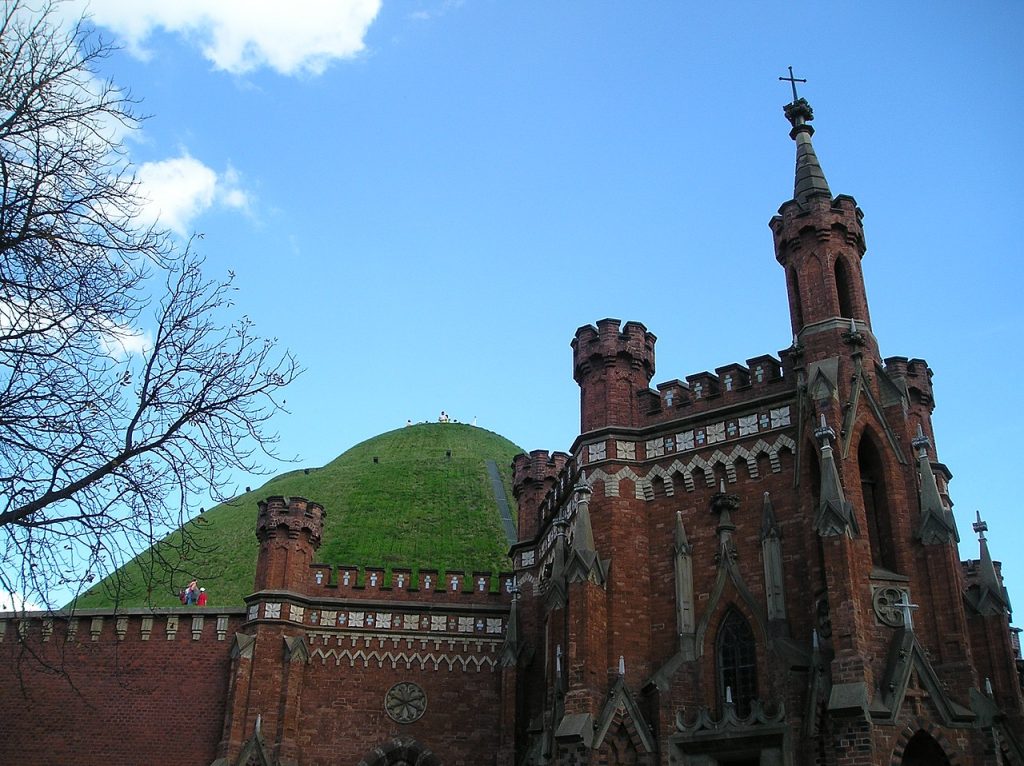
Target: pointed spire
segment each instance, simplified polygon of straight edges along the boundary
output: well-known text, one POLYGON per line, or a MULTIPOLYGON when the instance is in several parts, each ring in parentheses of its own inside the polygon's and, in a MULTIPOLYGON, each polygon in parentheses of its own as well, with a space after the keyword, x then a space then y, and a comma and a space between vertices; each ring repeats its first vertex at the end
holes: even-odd
POLYGON ((1000 581, 988 548, 987 541, 984 533, 988 530, 987 523, 981 519, 980 511, 976 511, 976 522, 971 526, 979 536, 980 556, 978 582, 980 593, 978 603, 979 608, 983 608, 988 599, 994 600, 999 611, 1010 609, 1008 596, 1000 581))
POLYGON ((766 491, 763 495, 761 538, 762 541, 769 538, 777 538, 781 536, 781 532, 776 519, 773 506, 770 497, 770 493, 766 491))
POLYGON ((785 581, 782 564, 781 539, 781 530, 778 525, 769 492, 765 491, 763 497, 761 536, 762 555, 765 579, 765 592, 767 611, 769 620, 784 620, 786 615, 785 604, 785 581))
POLYGON ((681 643, 686 640, 684 636, 691 637, 695 630, 693 573, 692 568, 691 549, 683 524, 681 511, 677 511, 676 516, 674 542, 674 577, 677 633, 681 643))
POLYGON ((739 496, 735 494, 726 494, 725 489, 724 478, 720 484, 720 491, 711 497, 711 511, 718 516, 718 523, 715 529, 719 539, 715 562, 720 566, 731 566, 737 555, 736 547, 732 538, 732 534, 737 528, 731 517, 732 512, 737 511, 739 506, 739 496))
POLYGON ((568 582, 589 580, 599 585, 605 582, 605 570, 596 549, 589 511, 589 500, 593 490, 586 484, 582 482, 573 488, 576 493, 576 511, 570 557, 567 567, 568 582))
POLYGON ((831 444, 836 432, 827 424, 824 413, 820 413, 820 426, 814 431, 814 435, 821 445, 821 477, 819 507, 815 521, 815 527, 818 534, 824 537, 845 534, 851 537, 859 532, 853 512, 852 506, 845 498, 837 467, 835 463, 831 444))
POLYGON ((596 552, 593 530, 589 514, 589 499, 592 493, 591 488, 585 484, 579 484, 574 489, 577 495, 577 511, 575 521, 572 547, 574 551, 591 552, 596 552))
POLYGON ((567 556, 566 530, 568 523, 564 516, 559 516, 553 523, 556 533, 552 554, 552 566, 546 598, 546 605, 549 610, 561 608, 567 604, 567 582, 565 561, 567 556))
POLYGON ((501 649, 499 662, 502 667, 515 667, 517 662, 520 650, 518 623, 518 604, 520 593, 518 585, 514 583, 512 591, 512 602, 510 608, 509 618, 507 623, 505 639, 501 649))
POLYGON ((831 193, 811 142, 814 128, 808 123, 813 120, 813 111, 806 99, 797 97, 795 82, 807 82, 794 77, 790 66, 790 77, 780 79, 790 81, 793 87, 793 101, 784 107, 784 113, 792 126, 790 137, 795 140, 797 148, 794 199, 801 204, 805 203, 809 197, 821 194, 826 195, 831 199, 831 193))
POLYGON ((959 538, 951 511, 942 501, 928 454, 930 440, 924 435, 922 427, 918 423, 917 434, 911 445, 918 450, 918 468, 920 480, 920 524, 918 530, 918 536, 924 545, 945 544, 955 541, 959 543, 959 538))
POLYGON ((692 550, 687 537, 682 518, 682 512, 677 510, 675 524, 674 537, 675 553, 678 555, 689 555, 692 550))

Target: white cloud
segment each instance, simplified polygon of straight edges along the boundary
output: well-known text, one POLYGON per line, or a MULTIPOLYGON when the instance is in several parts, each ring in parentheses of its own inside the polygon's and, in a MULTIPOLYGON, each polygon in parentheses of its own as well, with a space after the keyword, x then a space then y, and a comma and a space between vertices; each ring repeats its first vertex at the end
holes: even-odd
POLYGON ((239 173, 230 165, 225 172, 219 177, 216 192, 218 201, 227 207, 244 212, 249 212, 249 194, 242 188, 239 173))
MULTIPOLYGON (((59 315, 57 311, 49 310, 46 303, 40 302, 29 304, 21 300, 0 300, 0 334, 11 332, 32 332, 57 338, 70 338, 80 331, 81 325, 77 318, 69 315, 59 315)), ((92 321, 98 345, 104 353, 118 361, 123 361, 133 354, 143 355, 152 348, 153 338, 150 332, 97 316, 92 321)))
POLYGON ((216 203, 232 209, 248 212, 250 200, 248 193, 242 188, 238 172, 230 166, 220 175, 200 161, 184 153, 179 157, 140 165, 137 170, 140 196, 147 202, 140 213, 146 221, 164 226, 183 236, 191 235, 193 221, 216 203))
POLYGON ((90 0, 87 9, 94 22, 115 32, 135 55, 146 56, 146 41, 158 29, 177 34, 200 46, 204 55, 217 68, 239 75, 266 66, 284 75, 322 73, 333 60, 354 57, 365 49, 364 36, 380 8, 380 0, 307 0, 289 5, 267 0, 131 0, 90 0))
POLYGON ((0 591, 0 612, 42 611, 44 607, 32 601, 27 599, 21 594, 8 591, 0 591))
POLYGON ((408 17, 415 21, 427 22, 442 17, 451 11, 462 7, 464 0, 443 0, 431 8, 425 9, 419 9, 410 13, 408 17))
POLYGON ((122 361, 132 354, 144 355, 152 348, 153 338, 150 332, 106 320, 102 323, 107 329, 99 335, 99 342, 105 354, 118 361, 122 361))

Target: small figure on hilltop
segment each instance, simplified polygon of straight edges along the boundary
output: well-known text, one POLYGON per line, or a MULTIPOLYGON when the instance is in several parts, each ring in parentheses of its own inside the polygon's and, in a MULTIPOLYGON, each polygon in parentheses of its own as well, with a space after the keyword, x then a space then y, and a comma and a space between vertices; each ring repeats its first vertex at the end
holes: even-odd
POLYGON ((205 607, 207 603, 207 594, 205 588, 200 588, 198 597, 197 601, 197 605, 201 607, 205 607))
POLYGON ((444 423, 449 423, 449 417, 446 412, 442 410, 437 422, 444 423))
POLYGON ((406 426, 407 427, 409 427, 413 425, 411 419, 407 419, 406 426))

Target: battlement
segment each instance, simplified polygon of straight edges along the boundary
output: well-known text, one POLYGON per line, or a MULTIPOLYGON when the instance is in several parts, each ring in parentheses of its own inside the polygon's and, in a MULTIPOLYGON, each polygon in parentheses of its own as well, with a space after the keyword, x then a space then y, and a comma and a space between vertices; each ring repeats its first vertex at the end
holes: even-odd
POLYGON ((619 360, 627 360, 632 368, 640 370, 649 382, 655 371, 655 348, 656 336, 648 331, 640 322, 630 321, 620 328, 620 320, 607 318, 597 322, 597 326, 587 325, 578 328, 571 344, 574 358, 574 378, 578 382, 592 370, 602 368, 619 360))
POLYGON ((934 408, 934 398, 932 381, 933 373, 925 360, 918 358, 909 359, 906 357, 895 356, 887 357, 884 361, 886 374, 895 382, 903 384, 913 403, 926 405, 930 409, 934 408))
POLYGON ((518 499, 529 483, 543 484, 547 481, 551 481, 557 478, 566 463, 571 457, 568 453, 562 452, 550 453, 546 450, 533 450, 529 454, 521 453, 515 456, 512 463, 513 473, 513 494, 518 499))
POLYGON ((770 219, 769 224, 775 239, 777 260, 785 266, 790 253, 801 249, 811 242, 830 242, 839 238, 846 244, 854 247, 862 255, 866 248, 862 223, 863 213, 852 196, 841 194, 829 201, 826 197, 813 198, 803 203, 791 199, 781 205, 777 215, 770 219))
POLYGON ((687 376, 685 381, 671 380, 657 385, 656 390, 649 389, 641 393, 645 412, 652 423, 661 422, 679 417, 736 403, 763 394, 769 394, 787 386, 794 381, 792 358, 787 350, 780 354, 781 359, 767 354, 748 359, 746 364, 735 363, 716 368, 714 373, 706 371, 687 376))
POLYGON ((256 530, 256 535, 261 544, 283 531, 289 538, 298 538, 302 532, 306 533, 314 549, 318 548, 322 540, 323 521, 326 516, 323 506, 301 497, 292 497, 272 496, 258 502, 258 516, 256 530))
POLYGON ((170 608, 95 609, 51 612, 0 613, 0 644, 30 640, 41 644, 54 643, 95 643, 108 644, 122 642, 212 641, 221 642, 228 640, 243 622, 245 611, 241 608, 176 607, 170 608))
POLYGON ((577 462, 574 458, 566 462, 556 479, 546 493, 538 508, 538 517, 541 527, 555 518, 566 503, 582 478, 577 462))
POLYGON ((409 567, 377 567, 312 563, 299 590, 310 597, 416 601, 495 604, 510 601, 514 583, 513 573, 475 571, 468 574, 461 570, 413 569, 409 567))
MULTIPOLYGON (((976 587, 980 585, 982 575, 981 560, 977 559, 960 560, 961 570, 964 576, 964 581, 966 588, 976 587)), ((992 561, 999 583, 1003 584, 1002 569, 1002 561, 992 561)))
POLYGON ((537 533, 540 516, 539 508, 543 499, 571 459, 569 454, 562 452, 549 453, 545 450, 534 450, 528 454, 519 454, 513 460, 513 494, 518 504, 518 536, 520 540, 530 539, 537 533))

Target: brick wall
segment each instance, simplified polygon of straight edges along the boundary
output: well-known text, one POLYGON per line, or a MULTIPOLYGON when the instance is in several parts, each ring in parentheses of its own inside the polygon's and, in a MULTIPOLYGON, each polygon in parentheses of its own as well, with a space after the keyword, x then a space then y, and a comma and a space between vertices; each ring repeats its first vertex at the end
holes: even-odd
POLYGON ((65 763, 133 766, 142 763, 170 763, 206 766, 214 759, 224 717, 230 637, 242 620, 238 611, 224 612, 180 609, 153 614, 148 639, 144 639, 142 614, 132 614, 119 627, 117 618, 89 611, 74 618, 76 631, 68 637, 68 620, 54 619, 52 634, 43 635, 49 624, 40 619, 27 620, 21 637, 22 622, 7 619, 0 651, 0 763, 43 764, 65 763), (202 615, 204 624, 193 633, 192 617, 202 615), (179 622, 172 638, 168 638, 168 622, 179 622), (223 641, 218 632, 218 616, 222 616, 223 641))

